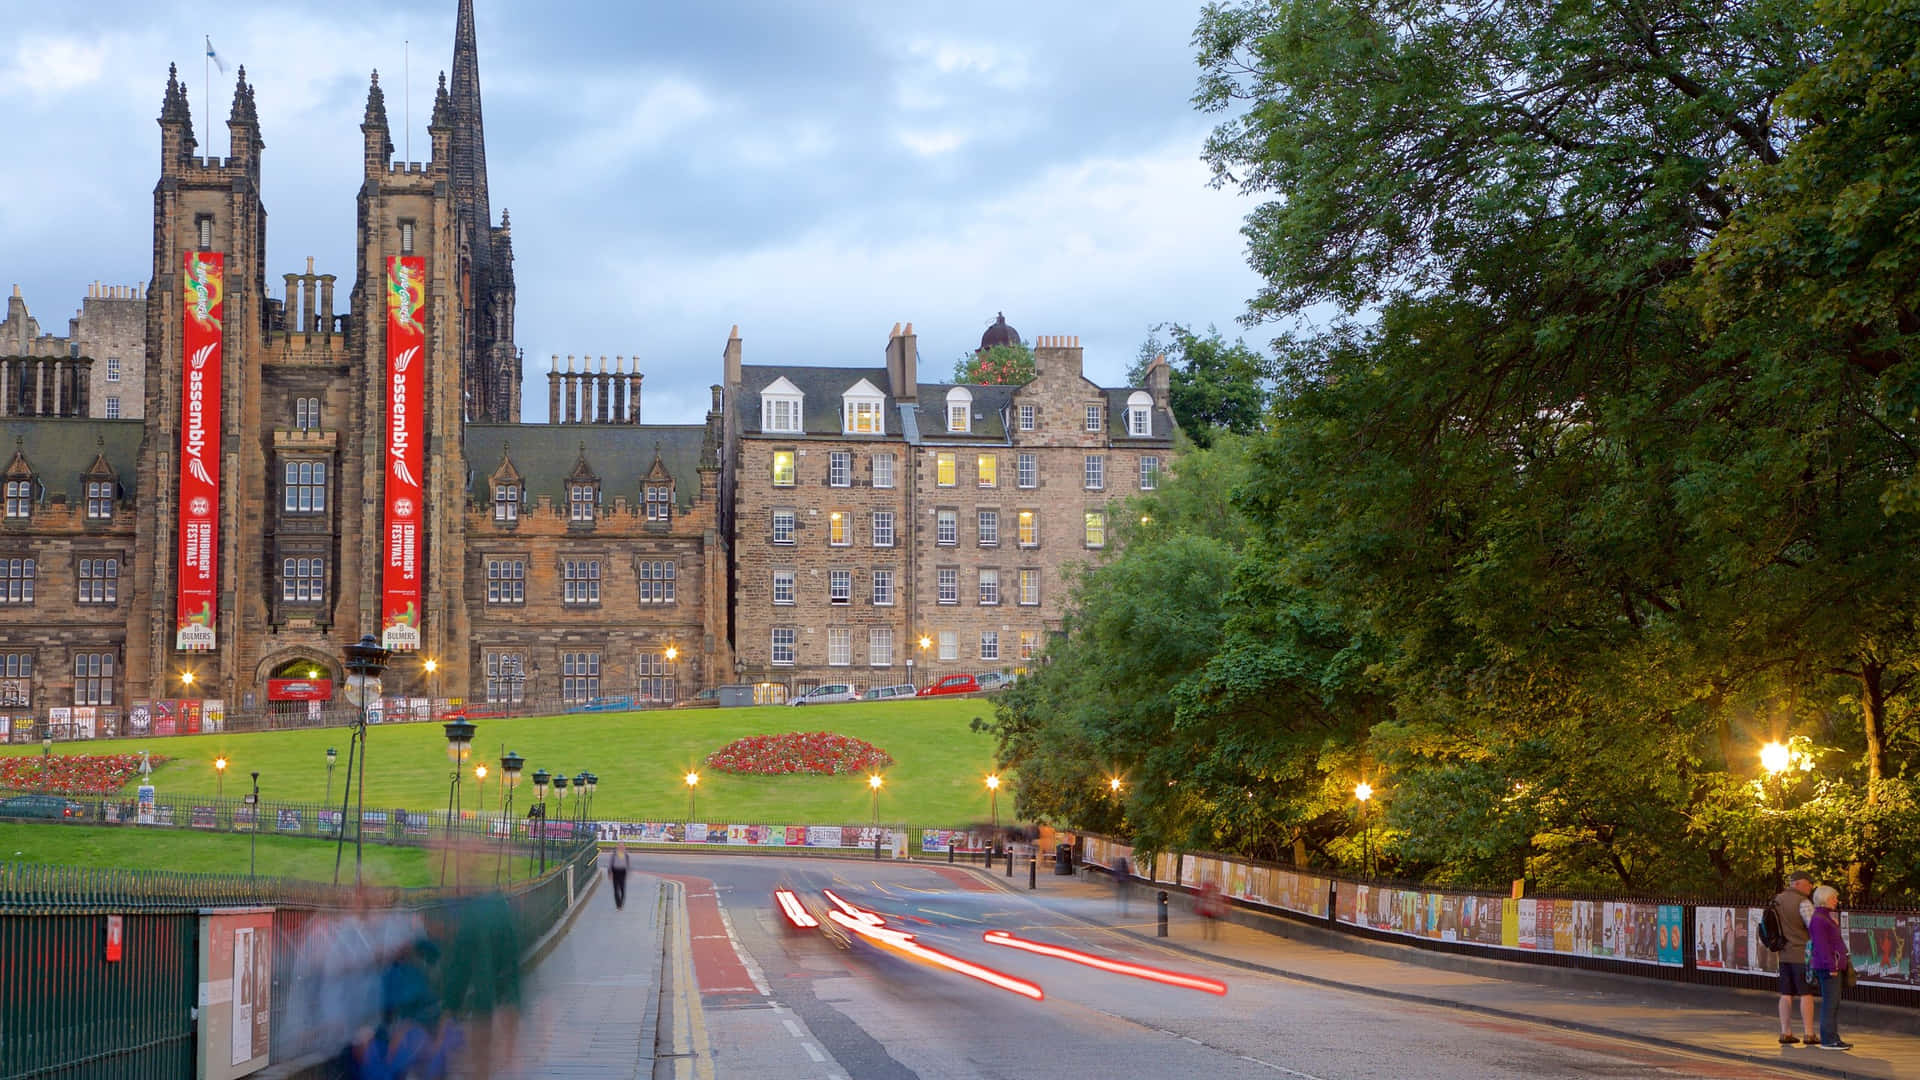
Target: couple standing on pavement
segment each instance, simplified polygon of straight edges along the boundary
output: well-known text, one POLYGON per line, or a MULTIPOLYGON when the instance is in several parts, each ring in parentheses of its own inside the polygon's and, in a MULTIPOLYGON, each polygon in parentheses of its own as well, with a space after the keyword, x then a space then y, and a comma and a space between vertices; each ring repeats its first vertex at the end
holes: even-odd
POLYGON ((1802 1043, 1830 1050, 1850 1050, 1853 1044, 1842 1041, 1837 1030, 1837 1012, 1851 958, 1838 922, 1839 893, 1830 886, 1815 886, 1810 875, 1797 871, 1789 877, 1787 886, 1772 902, 1786 943, 1779 951, 1779 1042, 1783 1045, 1802 1043), (1804 1037, 1797 1040, 1792 1033, 1792 1016, 1796 998, 1801 1011, 1804 1037), (1815 995, 1819 998, 1818 1041, 1815 1036, 1815 995))

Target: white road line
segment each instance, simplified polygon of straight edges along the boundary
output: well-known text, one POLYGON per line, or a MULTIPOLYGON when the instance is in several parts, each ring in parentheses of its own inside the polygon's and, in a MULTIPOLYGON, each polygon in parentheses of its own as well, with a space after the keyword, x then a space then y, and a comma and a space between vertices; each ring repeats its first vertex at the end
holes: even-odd
POLYGON ((794 1038, 804 1038, 805 1034, 799 1024, 791 1018, 785 1018, 783 1024, 794 1038))
POLYGON ((770 996, 770 989, 759 966, 747 950, 743 948, 736 934, 729 915, 723 903, 717 903, 716 907, 733 950, 747 972, 754 987, 762 997, 770 996))
POLYGON ((813 1042, 803 1042, 802 1045, 805 1050, 813 1061, 817 1063, 824 1063, 827 1059, 826 1055, 813 1042))

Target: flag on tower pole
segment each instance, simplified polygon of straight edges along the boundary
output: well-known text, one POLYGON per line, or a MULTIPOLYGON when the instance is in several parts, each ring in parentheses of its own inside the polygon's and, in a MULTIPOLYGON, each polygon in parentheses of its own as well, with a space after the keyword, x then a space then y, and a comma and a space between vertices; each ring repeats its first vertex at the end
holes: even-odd
POLYGON ((215 49, 210 40, 209 34, 205 38, 205 55, 224 75, 225 71, 224 62, 215 49))

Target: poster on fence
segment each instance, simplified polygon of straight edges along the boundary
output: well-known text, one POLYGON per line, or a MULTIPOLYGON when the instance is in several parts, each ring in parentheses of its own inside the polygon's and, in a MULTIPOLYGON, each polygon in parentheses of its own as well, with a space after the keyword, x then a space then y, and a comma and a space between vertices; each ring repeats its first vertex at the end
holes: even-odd
POLYGON ((91 739, 96 738, 97 711, 95 706, 76 706, 72 708, 71 731, 71 739, 91 739))
POLYGON ((145 736, 152 733, 152 714, 148 701, 133 701, 129 707, 127 718, 127 731, 130 736, 145 736))
POLYGON ((303 828, 301 810, 291 808, 281 808, 276 811, 276 830, 286 832, 301 832, 303 828))
POLYGON ((264 1068, 270 1055, 273 917, 271 908, 201 915, 199 965, 203 977, 198 987, 200 1076, 212 1080, 233 1080, 264 1068))
POLYGON ((47 724, 53 738, 57 740, 71 739, 72 711, 70 707, 60 706, 49 708, 48 713, 47 724))
POLYGON ((196 699, 189 699, 178 702, 178 712, 182 734, 200 734, 203 715, 204 702, 196 699))
POLYGON ((193 806, 190 810, 190 823, 192 828, 209 829, 218 828, 218 817, 216 809, 210 806, 193 806))
POLYGON ((9 742, 11 737, 11 717, 4 715, 0 715, 0 743, 9 742))
POLYGON ((177 721, 177 702, 170 700, 157 700, 150 703, 152 730, 152 735, 165 737, 178 734, 177 721))
POLYGON ((316 832, 327 835, 336 835, 340 830, 344 815, 340 811, 330 810, 321 810, 316 815, 316 832))
POLYGON ((201 718, 201 731, 209 733, 214 733, 224 731, 224 699, 207 699, 202 703, 201 718))
POLYGON ((102 708, 98 709, 100 736, 107 738, 116 738, 122 734, 122 715, 119 709, 113 708, 102 708))

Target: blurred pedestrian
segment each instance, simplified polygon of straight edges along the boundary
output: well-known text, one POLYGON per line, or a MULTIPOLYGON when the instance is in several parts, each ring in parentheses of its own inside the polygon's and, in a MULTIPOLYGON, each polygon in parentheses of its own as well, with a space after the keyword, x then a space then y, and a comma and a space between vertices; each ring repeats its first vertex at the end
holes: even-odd
POLYGON ((609 857, 609 872, 616 909, 623 909, 626 895, 626 883, 630 865, 630 861, 624 842, 617 844, 615 852, 609 857))
POLYGON ((1132 875, 1131 861, 1129 856, 1123 854, 1116 857, 1114 861, 1112 875, 1115 887, 1116 897, 1120 912, 1124 917, 1128 912, 1128 895, 1130 879, 1132 875))
POLYGON ((1837 1010, 1843 991, 1843 974, 1851 963, 1845 939, 1838 922, 1839 895, 1833 887, 1822 885, 1814 890, 1811 898, 1815 910, 1809 922, 1811 949, 1809 962, 1818 982, 1821 999, 1819 1007, 1819 1048, 1826 1050, 1849 1050, 1853 1045, 1840 1039, 1837 1024, 1837 1010))
POLYGON ((1224 900, 1218 886, 1212 878, 1204 879, 1199 887, 1196 905, 1197 913, 1202 917, 1203 937, 1207 940, 1218 940, 1218 920, 1225 912, 1224 900))
POLYGON ((1797 998, 1802 1019, 1803 1043, 1810 1045, 1816 1044, 1815 1008, 1816 987, 1806 961, 1810 933, 1808 921, 1815 913, 1815 906, 1809 897, 1814 891, 1814 883, 1807 872, 1797 871, 1789 877, 1787 885, 1771 902, 1784 942, 1778 951, 1779 960, 1778 985, 1779 1042, 1783 1045, 1794 1045, 1796 1040, 1792 1032, 1794 1003, 1797 998))

